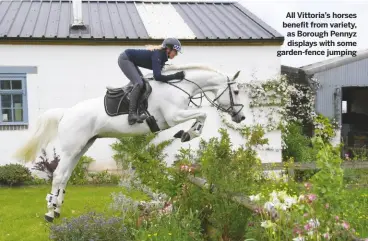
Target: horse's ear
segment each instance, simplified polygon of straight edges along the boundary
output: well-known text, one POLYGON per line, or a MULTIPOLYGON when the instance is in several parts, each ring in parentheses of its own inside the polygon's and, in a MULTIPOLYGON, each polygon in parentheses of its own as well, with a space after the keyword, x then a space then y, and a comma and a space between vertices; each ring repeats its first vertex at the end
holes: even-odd
POLYGON ((240 70, 234 75, 233 80, 233 81, 238 78, 239 74, 240 74, 240 70))

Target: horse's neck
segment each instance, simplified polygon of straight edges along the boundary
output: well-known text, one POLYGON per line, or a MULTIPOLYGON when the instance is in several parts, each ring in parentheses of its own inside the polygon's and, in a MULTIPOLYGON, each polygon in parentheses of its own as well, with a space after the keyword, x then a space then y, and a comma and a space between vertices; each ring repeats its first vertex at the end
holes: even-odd
POLYGON ((192 94, 193 96, 201 93, 202 92, 213 92, 211 93, 216 94, 218 90, 221 86, 222 85, 210 85, 205 87, 204 87, 200 89, 198 88, 192 92, 192 94))
MULTIPOLYGON (((209 91, 213 92, 217 90, 221 85, 225 84, 226 80, 225 76, 217 72, 209 70, 203 69, 205 70, 197 69, 190 69, 185 71, 187 76, 185 78, 190 81, 184 80, 180 82, 174 84, 184 90, 191 95, 195 95, 200 93, 203 91, 209 91)), ((181 70, 179 69, 175 70, 171 70, 174 73, 181 70)))

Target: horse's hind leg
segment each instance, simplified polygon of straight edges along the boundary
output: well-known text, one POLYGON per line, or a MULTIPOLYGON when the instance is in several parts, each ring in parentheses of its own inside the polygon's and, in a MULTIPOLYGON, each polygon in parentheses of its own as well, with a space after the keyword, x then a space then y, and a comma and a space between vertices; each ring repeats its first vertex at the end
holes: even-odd
POLYGON ((65 194, 65 189, 68 181, 73 171, 79 160, 84 154, 92 145, 97 138, 91 138, 87 143, 83 145, 79 145, 79 148, 75 148, 74 150, 68 151, 63 150, 60 156, 61 158, 57 168, 54 173, 51 194, 47 195, 46 199, 48 203, 47 205, 48 211, 45 215, 45 219, 51 223, 55 217, 59 217, 65 194))

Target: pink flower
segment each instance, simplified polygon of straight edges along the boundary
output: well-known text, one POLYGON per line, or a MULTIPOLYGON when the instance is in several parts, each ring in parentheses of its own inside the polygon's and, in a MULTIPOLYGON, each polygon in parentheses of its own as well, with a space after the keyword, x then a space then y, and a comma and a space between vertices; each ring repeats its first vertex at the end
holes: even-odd
POLYGON ((185 171, 190 172, 192 171, 192 168, 187 165, 181 165, 180 168, 181 171, 185 171))
POLYGON ((310 190, 310 189, 312 185, 313 184, 306 182, 308 183, 304 183, 305 188, 308 190, 310 190))
POLYGON ((304 224, 304 228, 307 232, 308 231, 312 228, 309 224, 309 223, 305 225, 304 224))
POLYGON ((329 233, 324 233, 323 236, 325 239, 329 240, 330 238, 329 233))
POLYGON ((335 220, 338 221, 339 220, 339 216, 335 216, 335 220))
POLYGON ((295 227, 293 230, 294 235, 295 234, 298 234, 299 235, 303 233, 303 232, 299 227, 295 227))
POLYGON ((350 225, 345 221, 343 221, 342 223, 343 229, 344 227, 347 231, 349 229, 350 225))
POLYGON ((327 209, 329 208, 329 204, 327 202, 325 205, 326 210, 327 209))
POLYGON ((314 194, 308 194, 307 197, 309 203, 314 202, 312 201, 316 200, 317 196, 314 194))
POLYGON ((308 213, 304 213, 303 217, 308 217, 310 215, 308 213))
POLYGON ((262 212, 262 209, 258 207, 257 206, 254 210, 254 212, 258 214, 262 212))

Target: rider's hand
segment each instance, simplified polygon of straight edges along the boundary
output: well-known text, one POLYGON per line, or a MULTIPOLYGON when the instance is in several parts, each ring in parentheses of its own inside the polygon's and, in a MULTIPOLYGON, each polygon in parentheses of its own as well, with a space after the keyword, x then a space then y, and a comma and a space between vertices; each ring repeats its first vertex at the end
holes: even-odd
POLYGON ((185 75, 183 71, 182 71, 175 73, 175 75, 176 79, 180 79, 181 80, 185 78, 185 75))

